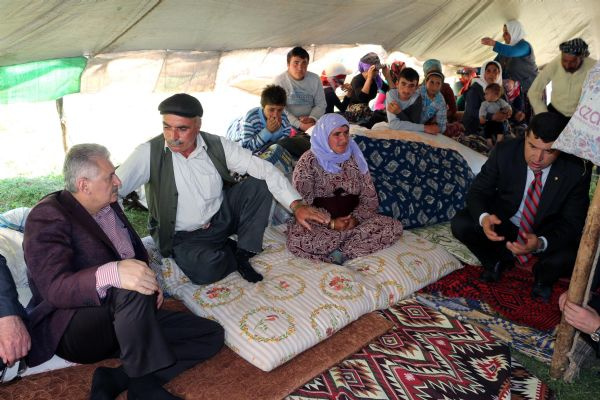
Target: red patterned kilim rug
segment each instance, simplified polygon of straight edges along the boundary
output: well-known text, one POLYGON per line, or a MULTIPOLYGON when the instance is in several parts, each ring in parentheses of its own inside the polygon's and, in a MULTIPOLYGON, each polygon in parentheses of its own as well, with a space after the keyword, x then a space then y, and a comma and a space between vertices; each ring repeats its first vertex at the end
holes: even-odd
POLYGON ((548 399, 552 397, 546 385, 516 364, 512 369, 509 348, 495 339, 483 329, 451 319, 412 300, 406 300, 381 313, 395 324, 395 328, 300 388, 290 395, 287 399, 336 399, 340 400, 361 399, 466 399, 478 400, 487 399, 548 399))
POLYGON ((538 299, 532 299, 531 294, 533 283, 532 273, 520 268, 514 268, 504 271, 500 281, 496 283, 486 283, 479 280, 483 268, 468 265, 463 268, 452 273, 422 289, 423 292, 438 293, 447 297, 459 297, 478 300, 488 304, 498 313, 508 320, 521 324, 527 325, 540 330, 552 330, 560 321, 561 315, 558 305, 558 299, 561 293, 568 289, 568 282, 561 280, 555 284, 549 302, 545 303, 538 299))

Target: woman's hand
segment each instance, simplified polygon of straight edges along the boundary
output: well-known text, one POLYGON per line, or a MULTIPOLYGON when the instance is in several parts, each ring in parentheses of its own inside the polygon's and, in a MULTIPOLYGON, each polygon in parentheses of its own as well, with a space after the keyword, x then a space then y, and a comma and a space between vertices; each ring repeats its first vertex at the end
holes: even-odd
POLYGON ((390 70, 387 64, 384 64, 382 68, 382 73, 388 85, 389 89, 391 89, 395 88, 395 85, 391 76, 390 71, 390 70))
POLYGON ((350 83, 344 83, 341 87, 344 92, 346 97, 352 97, 353 95, 353 89, 350 83))
POLYGON ((376 65, 371 65, 367 71, 367 75, 366 79, 369 80, 373 79, 374 77, 377 73, 378 72, 375 66, 376 65))
POLYGON ((485 37, 481 39, 481 44, 494 47, 496 43, 496 41, 488 37, 485 37))
POLYGON ((330 228, 339 231, 344 231, 352 229, 358 225, 358 222, 353 216, 349 215, 348 216, 340 217, 331 220, 330 224, 330 228))
POLYGON ((521 111, 519 111, 515 114, 514 118, 517 122, 521 122, 523 121, 525 117, 525 113, 521 111))

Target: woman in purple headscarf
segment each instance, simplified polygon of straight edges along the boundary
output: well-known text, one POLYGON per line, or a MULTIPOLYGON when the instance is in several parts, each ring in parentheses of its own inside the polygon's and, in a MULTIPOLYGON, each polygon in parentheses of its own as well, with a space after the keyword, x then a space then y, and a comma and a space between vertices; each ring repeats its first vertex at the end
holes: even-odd
POLYGON ((341 264, 346 260, 369 254, 389 246, 402 235, 402 225, 398 220, 377 214, 379 204, 376 191, 369 172, 367 163, 358 146, 349 135, 348 121, 338 114, 325 114, 317 122, 312 132, 311 141, 311 149, 303 154, 297 164, 293 174, 293 183, 305 202, 317 208, 330 216, 332 221, 326 226, 313 224, 310 231, 292 219, 288 224, 288 232, 287 245, 290 252, 300 257, 341 264))
POLYGON ((374 113, 369 106, 369 102, 375 98, 378 92, 386 93, 389 89, 389 84, 393 84, 388 66, 381 63, 377 53, 371 52, 365 55, 360 59, 358 67, 359 73, 353 77, 351 83, 352 91, 349 100, 349 104, 344 115, 350 122, 359 124, 370 129, 376 122, 386 121, 386 113, 383 111, 374 113), (388 84, 382 79, 381 74, 382 74, 388 84))

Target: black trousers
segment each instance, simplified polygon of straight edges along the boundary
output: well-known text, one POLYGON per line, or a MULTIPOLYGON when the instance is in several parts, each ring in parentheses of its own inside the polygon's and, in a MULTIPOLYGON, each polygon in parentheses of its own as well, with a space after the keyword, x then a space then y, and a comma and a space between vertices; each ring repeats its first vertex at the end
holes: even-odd
POLYGON ((556 114, 562 117, 563 120, 566 125, 569 121, 570 121, 571 117, 565 115, 560 112, 550 103, 547 107, 548 111, 556 114))
MULTIPOLYGON (((518 228, 508 220, 502 222, 495 230, 499 235, 504 236, 506 240, 498 242, 490 241, 485 235, 479 221, 475 221, 465 208, 457 213, 451 221, 451 227, 453 235, 469 248, 472 253, 480 260, 484 268, 491 269, 497 262, 510 263, 515 261, 514 256, 506 247, 506 241, 513 241, 517 239, 518 228)), ((574 266, 577 248, 564 247, 551 251, 545 251, 536 255, 538 259, 533 269, 535 281, 547 285, 552 285, 561 277, 571 275, 574 266)))
POLYGON ((237 234, 238 238, 237 247, 255 253, 262 252, 262 241, 273 199, 265 181, 250 177, 224 190, 224 198, 219 210, 211 219, 209 228, 188 232, 182 231, 176 232, 173 242, 173 252, 174 258, 178 265, 191 281, 196 284, 206 284, 218 281, 237 269, 237 263, 234 256, 234 250, 228 243, 227 238, 233 234, 237 234))
POLYGON ((487 121, 484 125, 484 137, 496 141, 497 135, 505 133, 504 129, 505 127, 503 122, 495 121, 487 121))
POLYGON ((85 364, 93 363, 109 358, 117 357, 121 359, 125 371, 131 378, 140 377, 151 373, 164 383, 172 379, 180 373, 217 353, 224 343, 224 330, 218 323, 191 314, 164 310, 155 310, 156 295, 149 296, 125 289, 111 288, 101 306, 79 308, 72 318, 60 342, 56 353, 63 358, 73 362, 85 364))
POLYGON ((310 137, 305 132, 299 131, 294 137, 287 137, 280 139, 277 143, 289 152, 295 160, 298 160, 303 153, 310 149, 310 137))

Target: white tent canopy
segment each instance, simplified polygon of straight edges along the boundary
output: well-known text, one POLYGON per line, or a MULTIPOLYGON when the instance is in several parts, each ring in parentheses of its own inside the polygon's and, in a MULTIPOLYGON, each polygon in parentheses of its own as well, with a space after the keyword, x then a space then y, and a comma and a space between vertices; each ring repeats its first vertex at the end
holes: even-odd
MULTIPOLYGON (((420 70, 420 61, 436 57, 446 65, 477 66, 496 55, 490 48, 479 43, 486 35, 501 41, 502 24, 511 19, 521 20, 541 66, 558 54, 558 43, 580 36, 588 42, 593 57, 599 56, 600 34, 596 21, 600 19, 600 1, 520 0, 497 1, 483 0, 370 0, 294 1, 256 0, 252 1, 162 0, 0 0, 0 66, 64 57, 89 56, 88 63, 81 79, 81 92, 65 96, 63 121, 68 133, 61 141, 61 132, 54 102, 4 105, 0 107, 0 141, 13 151, 4 155, 0 164, 0 176, 36 175, 59 171, 63 157, 63 140, 68 146, 86 141, 104 144, 110 149, 116 162, 122 161, 137 144, 160 132, 160 119, 155 106, 170 92, 184 91, 196 95, 204 106, 203 130, 223 135, 230 121, 258 104, 255 95, 276 75, 285 69, 285 55, 291 46, 304 45, 311 55, 310 70, 319 74, 329 62, 342 62, 349 71, 355 70, 359 57, 369 51, 376 51, 387 63, 399 59, 420 70), (36 116, 36 124, 22 125, 32 115, 36 116), (21 127, 17 136, 13 133, 17 126, 21 127)), ((445 68, 445 73, 450 76, 456 70, 445 68)))
POLYGON ((558 53, 559 42, 580 36, 590 44, 592 56, 598 56, 599 28, 594 22, 600 20, 600 3, 594 0, 565 1, 561 0, 515 0, 503 1, 481 0, 339 0, 325 1, 231 0, 225 1, 203 0, 114 0, 92 1, 70 0, 38 0, 28 1, 0 0, 0 66, 54 58, 143 50, 221 51, 313 44, 345 44, 368 43, 380 44, 387 52, 400 51, 421 59, 438 58, 446 64, 477 66, 494 54, 478 40, 487 35, 501 40, 501 27, 509 19, 519 19, 524 26, 540 65, 547 63, 558 53))

